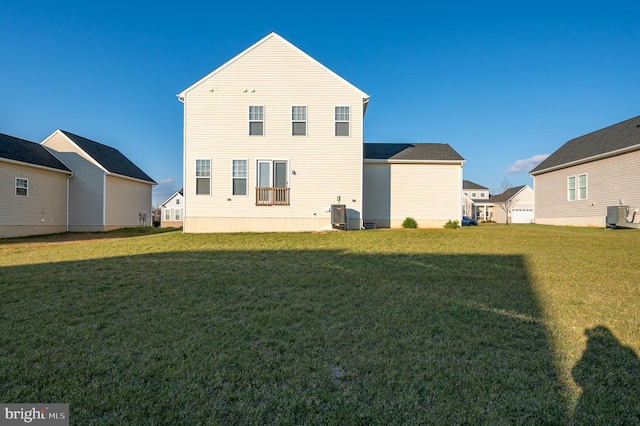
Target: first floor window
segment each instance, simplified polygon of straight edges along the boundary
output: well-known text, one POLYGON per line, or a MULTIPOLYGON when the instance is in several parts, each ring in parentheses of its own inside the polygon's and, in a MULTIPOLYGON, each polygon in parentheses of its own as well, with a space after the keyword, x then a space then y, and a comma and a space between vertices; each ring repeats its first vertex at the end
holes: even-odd
POLYGON ((196 195, 210 195, 211 168, 211 159, 196 159, 196 195))
POLYGON ((264 135, 264 106, 249 106, 249 135, 264 135))
POLYGON ((167 221, 171 220, 171 209, 167 208, 166 210, 165 208, 165 215, 164 219, 167 221))
POLYGON ((350 134, 349 124, 350 118, 350 106, 335 106, 335 136, 349 136, 350 134))
POLYGON ((306 136, 307 132, 307 113, 306 106, 292 106, 292 136, 306 136))
POLYGON ((567 184, 568 196, 567 196, 569 201, 572 201, 576 200, 576 177, 571 175, 568 179, 567 184))
POLYGON ((247 195, 247 166, 248 160, 233 160, 232 169, 232 191, 233 195, 247 195))
POLYGON ((175 219, 176 221, 180 221, 181 219, 181 209, 176 209, 175 212, 175 219))
POLYGON ((578 199, 582 200, 587 199, 587 176, 586 174, 582 174, 578 176, 578 199))
POLYGON ((16 178, 15 181, 15 195, 26 196, 28 195, 28 179, 20 178, 16 178))

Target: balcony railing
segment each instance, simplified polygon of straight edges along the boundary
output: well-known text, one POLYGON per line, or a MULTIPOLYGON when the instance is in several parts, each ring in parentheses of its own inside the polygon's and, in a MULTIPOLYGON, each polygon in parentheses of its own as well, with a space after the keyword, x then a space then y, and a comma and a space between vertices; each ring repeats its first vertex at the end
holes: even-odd
POLYGON ((256 206, 271 206, 278 205, 285 206, 289 205, 289 188, 263 187, 256 187, 256 206))

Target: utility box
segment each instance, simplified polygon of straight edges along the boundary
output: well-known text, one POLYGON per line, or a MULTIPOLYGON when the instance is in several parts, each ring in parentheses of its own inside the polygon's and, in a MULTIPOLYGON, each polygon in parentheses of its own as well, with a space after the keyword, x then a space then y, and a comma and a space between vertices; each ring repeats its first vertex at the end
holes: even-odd
POLYGON ((331 205, 331 221, 332 227, 337 229, 346 230, 347 222, 347 212, 346 205, 337 205, 333 204, 335 205, 331 205))
POLYGON ((616 228, 622 225, 622 224, 626 224, 629 210, 629 206, 618 205, 614 206, 607 206, 606 227, 609 228, 616 228))

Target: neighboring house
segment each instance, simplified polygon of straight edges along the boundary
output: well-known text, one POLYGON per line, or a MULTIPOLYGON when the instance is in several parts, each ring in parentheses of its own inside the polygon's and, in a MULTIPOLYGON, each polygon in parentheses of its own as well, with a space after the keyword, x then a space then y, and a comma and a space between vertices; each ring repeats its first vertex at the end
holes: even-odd
POLYGON ((493 204, 489 201, 490 195, 490 191, 488 188, 468 180, 463 180, 463 215, 469 216, 475 219, 485 221, 492 220, 493 204))
POLYGON ((347 208, 347 229, 360 229, 362 221, 363 121, 369 96, 275 33, 271 33, 179 94, 177 98, 184 103, 184 232, 307 231, 331 229, 330 205, 343 204, 347 208))
POLYGON ((509 223, 534 223, 534 192, 532 188, 527 185, 520 186, 509 188, 502 193, 489 197, 493 207, 493 220, 499 223, 509 223))
POLYGON ((165 228, 169 227, 178 228, 183 226, 183 218, 184 204, 183 189, 179 189, 181 190, 175 193, 161 205, 161 227, 165 228))
POLYGON ((3 208, 0 217, 0 238, 7 238, 32 235, 66 232, 68 221, 67 211, 68 193, 68 182, 72 175, 71 170, 39 144, 0 133, 0 195, 3 201, 3 208))
POLYGON ((62 130, 56 130, 40 144, 74 173, 69 182, 68 216, 69 214, 68 230, 74 232, 84 232, 105 231, 127 227, 148 226, 151 222, 152 203, 151 192, 156 182, 147 175, 126 157, 116 149, 62 130))
POLYGON ((460 210, 461 188, 463 158, 449 145, 436 143, 424 144, 364 143, 364 174, 363 217, 365 223, 375 223, 376 227, 399 228, 406 217, 413 217, 420 227, 440 227, 450 220, 460 220, 460 210))
POLYGON ((583 136, 568 141, 530 172, 534 180, 535 198, 535 223, 540 224, 605 227, 607 206, 628 205, 633 211, 640 206, 640 117, 638 116, 583 136))

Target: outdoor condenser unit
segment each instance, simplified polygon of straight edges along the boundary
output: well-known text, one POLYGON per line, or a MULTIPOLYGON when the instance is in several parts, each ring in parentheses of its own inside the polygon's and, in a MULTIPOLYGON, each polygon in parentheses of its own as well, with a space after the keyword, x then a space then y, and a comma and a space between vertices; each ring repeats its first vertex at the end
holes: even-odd
POLYGON ((629 210, 629 206, 619 205, 614 206, 607 206, 606 226, 607 228, 622 229, 640 229, 640 223, 636 223, 634 222, 636 214, 635 212, 630 223, 628 220, 629 210))
POLYGON ((346 205, 337 205, 333 204, 335 205, 331 205, 331 219, 332 227, 339 229, 346 230, 347 220, 347 212, 346 205))

